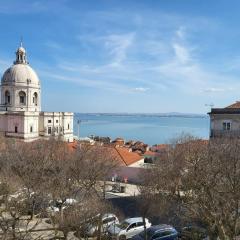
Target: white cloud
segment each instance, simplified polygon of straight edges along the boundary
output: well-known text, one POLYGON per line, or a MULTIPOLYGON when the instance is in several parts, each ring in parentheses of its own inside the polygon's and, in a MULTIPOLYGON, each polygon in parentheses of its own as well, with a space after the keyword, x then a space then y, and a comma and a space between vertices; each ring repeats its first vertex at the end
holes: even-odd
POLYGON ((149 90, 149 88, 140 87, 136 87, 135 89, 134 87, 134 91, 139 92, 145 92, 149 90))
POLYGON ((206 88, 201 91, 204 92, 215 93, 220 92, 231 91, 234 89, 230 87, 225 88, 221 88, 209 87, 211 88, 206 88))
POLYGON ((135 34, 131 32, 132 33, 122 34, 114 34, 110 35, 105 38, 105 46, 109 51, 110 54, 113 58, 113 62, 118 65, 119 64, 120 64, 126 59, 127 53, 128 48, 132 45, 134 40, 135 34))
POLYGON ((175 57, 176 55, 177 60, 184 64, 190 61, 191 59, 189 51, 189 49, 178 43, 173 43, 173 45, 172 46, 175 52, 175 57))

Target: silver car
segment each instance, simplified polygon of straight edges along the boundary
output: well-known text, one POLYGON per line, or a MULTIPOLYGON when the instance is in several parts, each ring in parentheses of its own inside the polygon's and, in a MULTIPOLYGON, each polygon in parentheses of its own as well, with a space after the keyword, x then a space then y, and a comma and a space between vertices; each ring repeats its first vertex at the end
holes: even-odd
MULTIPOLYGON (((130 218, 126 219, 122 222, 119 224, 112 224, 108 229, 108 233, 112 236, 117 238, 117 240, 124 240, 129 239, 134 236, 138 234, 144 230, 144 226, 143 219, 142 217, 136 217, 134 218, 130 218)), ((145 218, 146 226, 146 228, 148 228, 152 225, 151 224, 148 219, 145 218)))
MULTIPOLYGON (((101 233, 106 233, 110 225, 114 224, 118 224, 119 222, 119 221, 116 215, 109 213, 107 213, 102 216, 101 227, 101 233)), ((98 222, 99 216, 96 216, 95 222, 94 220, 90 222, 87 228, 87 233, 86 231, 87 236, 91 237, 96 235, 98 230, 98 222)))

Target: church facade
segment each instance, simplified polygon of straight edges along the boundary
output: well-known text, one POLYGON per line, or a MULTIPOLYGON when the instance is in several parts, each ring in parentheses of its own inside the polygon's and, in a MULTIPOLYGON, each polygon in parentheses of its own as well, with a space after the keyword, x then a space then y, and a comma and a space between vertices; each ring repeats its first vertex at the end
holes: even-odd
POLYGON ((0 131, 7 137, 11 137, 21 139, 25 141, 32 141, 37 139, 54 137, 59 138, 65 141, 72 142, 73 140, 73 112, 41 112, 41 86, 40 81, 36 73, 30 66, 27 60, 26 51, 21 45, 16 52, 16 59, 11 67, 6 70, 1 79, 0 92, 1 90, 0 109, 0 131))

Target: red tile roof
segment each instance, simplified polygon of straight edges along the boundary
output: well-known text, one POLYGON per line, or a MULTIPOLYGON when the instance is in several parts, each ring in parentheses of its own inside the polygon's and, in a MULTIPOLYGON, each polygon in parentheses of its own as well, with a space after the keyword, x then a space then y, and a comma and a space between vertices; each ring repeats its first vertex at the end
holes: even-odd
POLYGON ((240 101, 238 101, 226 107, 226 108, 230 109, 228 108, 240 108, 240 101))
POLYGON ((129 151, 129 149, 127 148, 121 147, 117 147, 115 148, 114 148, 117 153, 120 157, 123 163, 127 166, 128 166, 139 161, 139 160, 143 159, 143 156, 139 155, 138 153, 129 151))
MULTIPOLYGON (((119 165, 124 166, 128 166, 134 163, 139 161, 139 160, 143 159, 143 156, 139 155, 138 153, 129 151, 129 149, 124 147, 106 146, 94 145, 88 147, 95 148, 99 151, 100 155, 101 154, 101 150, 103 154, 107 154, 106 153, 119 163, 119 165)), ((71 143, 68 143, 69 149, 72 150, 76 149, 77 147, 78 142, 76 141, 75 141, 71 143)))

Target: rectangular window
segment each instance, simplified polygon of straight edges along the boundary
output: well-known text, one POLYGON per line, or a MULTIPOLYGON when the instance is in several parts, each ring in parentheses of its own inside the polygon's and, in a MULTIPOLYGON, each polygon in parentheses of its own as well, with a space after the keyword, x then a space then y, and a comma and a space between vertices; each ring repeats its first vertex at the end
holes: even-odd
POLYGON ((58 133, 58 127, 56 127, 56 133, 58 133))
POLYGON ((16 125, 15 127, 15 133, 19 132, 18 131, 18 127, 16 125))
POLYGON ((10 103, 10 96, 8 96, 7 99, 7 103, 10 103))
POLYGON ((48 134, 51 134, 52 132, 51 127, 48 127, 48 134))
POLYGON ((58 120, 56 120, 56 123, 58 123, 58 120))
POLYGON ((22 104, 26 103, 24 101, 24 99, 25 101, 24 96, 20 96, 20 103, 22 104))
POLYGON ((51 120, 48 120, 48 123, 51 123, 51 120))
POLYGON ((70 129, 70 125, 68 123, 68 129, 70 129))
POLYGON ((224 131, 228 131, 231 130, 231 123, 229 122, 223 122, 223 129, 224 131))
POLYGON ((31 125, 30 127, 30 131, 32 134, 33 130, 33 127, 31 125))

